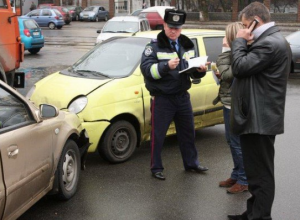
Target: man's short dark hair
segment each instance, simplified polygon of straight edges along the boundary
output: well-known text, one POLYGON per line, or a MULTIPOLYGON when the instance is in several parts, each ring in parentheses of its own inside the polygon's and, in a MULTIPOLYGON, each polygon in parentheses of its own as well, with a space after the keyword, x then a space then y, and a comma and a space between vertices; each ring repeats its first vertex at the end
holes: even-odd
POLYGON ((253 2, 247 6, 241 11, 239 15, 239 17, 240 21, 244 15, 244 17, 245 19, 250 20, 254 19, 254 16, 257 16, 262 19, 263 22, 266 23, 270 22, 271 18, 271 16, 268 8, 263 4, 259 2, 253 2))

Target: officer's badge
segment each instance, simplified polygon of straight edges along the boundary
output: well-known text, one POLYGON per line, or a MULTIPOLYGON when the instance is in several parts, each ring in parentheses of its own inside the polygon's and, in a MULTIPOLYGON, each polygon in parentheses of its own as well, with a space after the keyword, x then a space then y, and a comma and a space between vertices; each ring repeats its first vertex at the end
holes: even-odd
POLYGON ((146 57, 147 56, 148 56, 152 54, 153 50, 151 46, 146 46, 144 53, 146 57))
POLYGON ((173 15, 172 19, 173 19, 174 22, 178 22, 180 20, 180 16, 178 15, 173 15))

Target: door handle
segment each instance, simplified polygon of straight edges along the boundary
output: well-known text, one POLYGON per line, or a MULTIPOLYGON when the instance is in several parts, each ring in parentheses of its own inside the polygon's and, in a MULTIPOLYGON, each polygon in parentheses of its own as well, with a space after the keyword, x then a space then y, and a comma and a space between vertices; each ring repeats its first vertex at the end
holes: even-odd
POLYGON ((19 152, 18 146, 13 145, 15 146, 10 146, 8 149, 8 157, 10 158, 18 154, 19 152))

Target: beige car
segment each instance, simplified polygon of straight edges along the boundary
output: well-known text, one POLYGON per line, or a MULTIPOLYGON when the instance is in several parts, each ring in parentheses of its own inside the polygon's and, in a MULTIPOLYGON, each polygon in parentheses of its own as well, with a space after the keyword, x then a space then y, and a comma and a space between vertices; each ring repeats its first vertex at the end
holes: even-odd
POLYGON ((80 170, 84 168, 84 159, 89 145, 89 139, 78 118, 75 114, 59 111, 54 106, 43 104, 37 108, 14 89, 0 81, 0 151, 1 155, 0 162, 0 216, 4 219, 16 219, 36 202, 46 194, 54 194, 60 199, 65 200, 69 199, 75 194, 78 185, 80 170))

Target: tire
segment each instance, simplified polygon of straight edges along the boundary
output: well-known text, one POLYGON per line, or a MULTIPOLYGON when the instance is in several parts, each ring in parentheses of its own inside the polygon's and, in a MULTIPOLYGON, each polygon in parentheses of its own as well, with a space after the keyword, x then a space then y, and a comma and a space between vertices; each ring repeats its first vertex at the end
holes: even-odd
POLYGON ((62 152, 58 165, 57 169, 58 187, 58 194, 56 195, 58 199, 63 200, 68 200, 75 195, 78 185, 80 172, 81 162, 80 156, 79 149, 76 143, 72 140, 68 140, 65 145, 62 152))
POLYGON ((51 30, 55 29, 56 25, 52 22, 51 21, 48 25, 49 29, 51 29, 51 30))
POLYGON ((27 50, 32 54, 37 54, 40 50, 42 48, 35 48, 27 50))
POLYGON ((106 15, 104 19, 104 21, 108 21, 108 16, 106 15))
POLYGON ((135 129, 132 124, 126 121, 118 121, 109 126, 109 127, 105 133, 104 132, 104 137, 101 142, 98 148, 100 155, 106 160, 113 163, 118 163, 123 162, 127 160, 131 157, 135 150, 137 145, 137 134, 135 129))
POLYGON ((95 18, 95 22, 99 22, 99 19, 97 15, 95 18))

